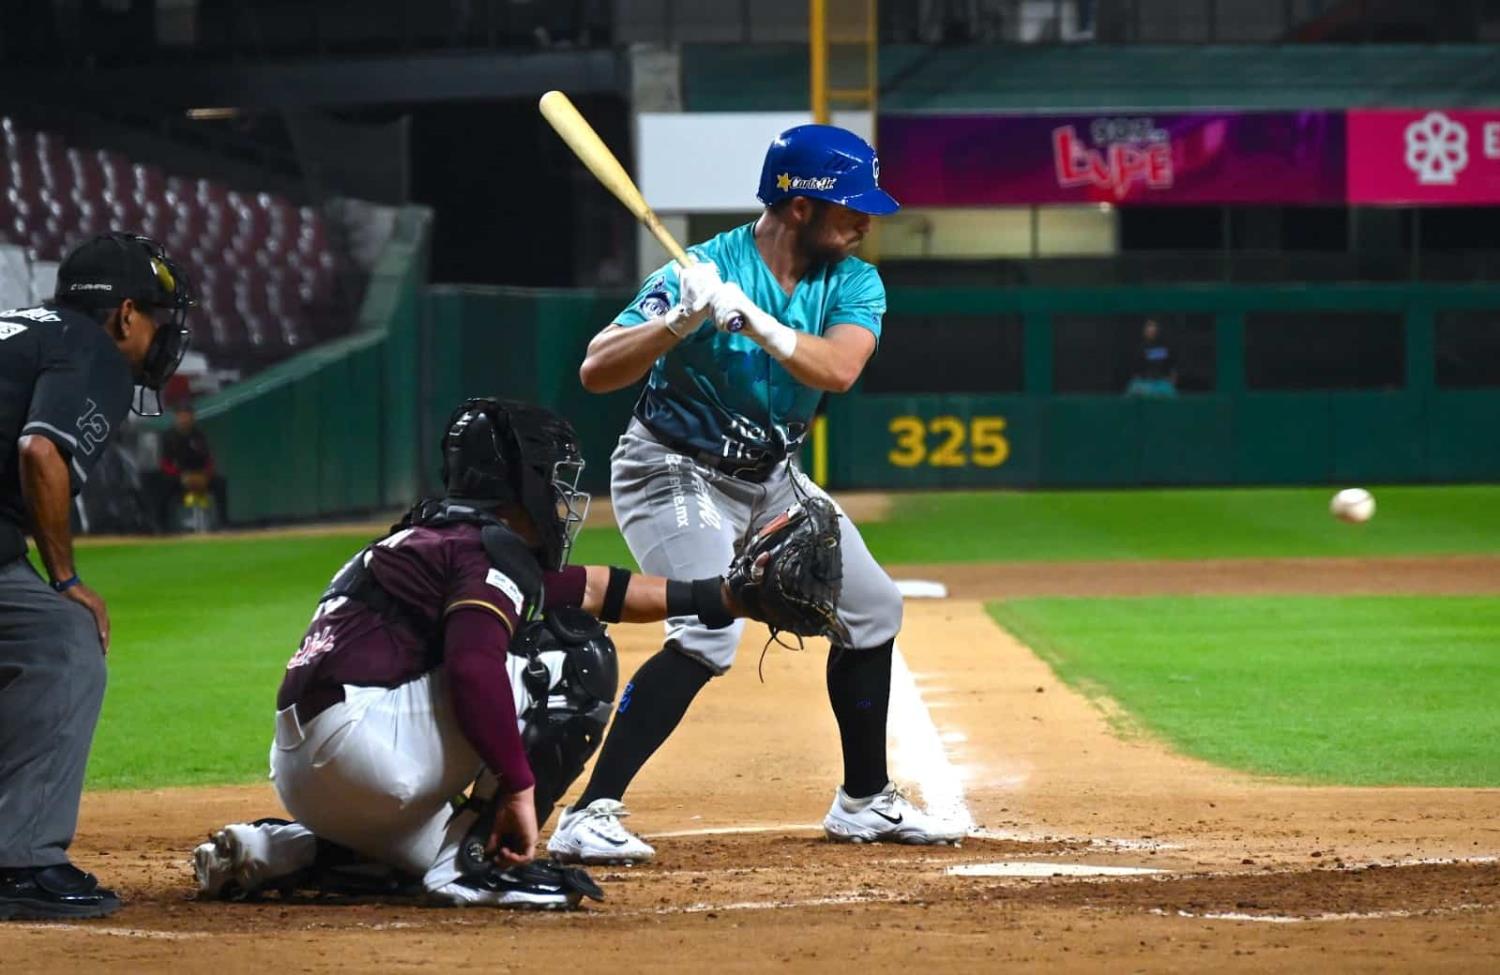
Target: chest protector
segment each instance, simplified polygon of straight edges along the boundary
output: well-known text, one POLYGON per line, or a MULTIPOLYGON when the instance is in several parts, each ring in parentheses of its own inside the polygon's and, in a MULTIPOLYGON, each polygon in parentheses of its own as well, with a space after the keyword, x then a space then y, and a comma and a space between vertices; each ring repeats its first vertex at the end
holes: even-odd
POLYGON ((492 566, 510 578, 523 593, 523 618, 530 619, 538 613, 544 601, 543 574, 536 555, 521 537, 493 516, 474 508, 441 500, 427 500, 417 504, 386 535, 363 548, 340 569, 320 598, 320 604, 339 598, 358 602, 389 621, 403 623, 420 636, 434 661, 442 654, 442 622, 429 620, 390 595, 378 582, 369 568, 372 550, 397 532, 416 527, 435 528, 463 522, 481 526, 481 542, 492 566))

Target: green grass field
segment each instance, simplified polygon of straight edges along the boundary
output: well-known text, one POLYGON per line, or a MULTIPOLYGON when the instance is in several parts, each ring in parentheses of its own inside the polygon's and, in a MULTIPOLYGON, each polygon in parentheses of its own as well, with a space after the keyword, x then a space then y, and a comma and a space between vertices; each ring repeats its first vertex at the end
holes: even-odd
POLYGON ((991 603, 990 615, 1044 657, 1064 680, 1090 694, 1104 694, 1128 710, 1131 723, 1165 738, 1186 753, 1232 768, 1317 782, 1482 787, 1500 786, 1500 709, 1495 706, 1495 689, 1500 686, 1500 597, 1387 597, 1032 599, 991 603))
MULTIPOLYGON (((286 660, 296 646, 320 591, 337 567, 367 538, 356 531, 316 537, 217 539, 89 546, 79 552, 80 574, 110 602, 114 631, 109 690, 90 766, 90 784, 99 788, 252 781, 264 775, 272 701, 286 660)), ((864 526, 876 557, 890 563, 999 560, 1174 558, 1298 555, 1365 555, 1500 551, 1500 487, 1377 489, 1380 513, 1369 526, 1342 526, 1326 515, 1326 489, 938 494, 901 498, 886 522, 864 526)), ((612 527, 585 531, 574 561, 631 564, 628 551, 612 527)), ((1500 623, 1491 612, 1486 619, 1492 648, 1500 642, 1500 623)), ((1356 669, 1333 676, 1353 680, 1362 673, 1356 669)), ((1392 704, 1392 722, 1407 713, 1392 704)), ((1413 741, 1443 741, 1436 732, 1413 741)))
POLYGON ((1500 552, 1500 486, 1373 487, 1379 511, 1374 519, 1362 527, 1339 523, 1327 513, 1332 488, 1297 488, 984 493, 932 493, 902 497, 890 520, 861 528, 870 548, 881 560, 892 563, 1058 560, 1181 559, 1315 556, 1376 556, 1500 552))

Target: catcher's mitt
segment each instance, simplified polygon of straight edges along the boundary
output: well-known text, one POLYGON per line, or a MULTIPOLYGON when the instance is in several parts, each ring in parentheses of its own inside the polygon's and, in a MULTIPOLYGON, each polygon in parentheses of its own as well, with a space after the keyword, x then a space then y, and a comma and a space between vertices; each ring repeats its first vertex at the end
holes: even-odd
POLYGON ((788 631, 801 636, 823 636, 846 645, 850 636, 836 614, 842 588, 841 544, 838 512, 828 499, 811 496, 792 506, 762 527, 757 533, 736 543, 736 554, 726 575, 727 585, 748 616, 768 624, 774 637, 778 631, 788 631))

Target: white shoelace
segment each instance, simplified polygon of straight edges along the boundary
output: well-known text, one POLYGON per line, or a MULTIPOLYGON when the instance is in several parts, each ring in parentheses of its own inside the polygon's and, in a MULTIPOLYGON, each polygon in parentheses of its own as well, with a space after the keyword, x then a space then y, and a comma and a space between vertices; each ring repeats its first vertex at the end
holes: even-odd
POLYGON ((886 811, 900 811, 903 815, 909 812, 920 813, 920 811, 899 786, 893 786, 887 791, 883 791, 872 798, 870 805, 886 811))
POLYGON ((586 822, 593 830, 614 840, 624 841, 634 838, 619 821, 630 814, 624 807, 618 805, 601 809, 590 809, 585 811, 586 822))

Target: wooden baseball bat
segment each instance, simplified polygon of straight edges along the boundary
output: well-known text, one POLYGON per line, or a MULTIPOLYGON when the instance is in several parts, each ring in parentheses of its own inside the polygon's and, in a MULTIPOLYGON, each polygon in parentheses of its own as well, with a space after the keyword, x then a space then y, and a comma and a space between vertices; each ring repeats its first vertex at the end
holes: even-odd
MULTIPOLYGON (((544 93, 539 102, 541 114, 590 171, 653 235, 680 266, 687 266, 696 263, 695 258, 685 250, 662 224, 618 159, 604 143, 593 127, 585 120, 565 93, 555 90, 544 93)), ((730 324, 730 331, 739 331, 745 325, 741 316, 730 324)))

